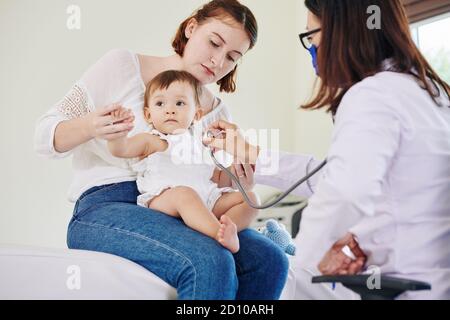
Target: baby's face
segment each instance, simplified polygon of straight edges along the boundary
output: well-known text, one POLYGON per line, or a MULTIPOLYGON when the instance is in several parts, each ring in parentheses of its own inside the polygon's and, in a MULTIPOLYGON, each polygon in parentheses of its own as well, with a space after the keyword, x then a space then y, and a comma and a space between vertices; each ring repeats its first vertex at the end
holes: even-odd
POLYGON ((193 89, 189 84, 182 82, 173 82, 167 90, 155 90, 151 96, 148 103, 150 116, 148 120, 152 123, 154 128, 164 134, 176 134, 188 129, 194 120, 199 118, 199 111, 196 106, 193 89))

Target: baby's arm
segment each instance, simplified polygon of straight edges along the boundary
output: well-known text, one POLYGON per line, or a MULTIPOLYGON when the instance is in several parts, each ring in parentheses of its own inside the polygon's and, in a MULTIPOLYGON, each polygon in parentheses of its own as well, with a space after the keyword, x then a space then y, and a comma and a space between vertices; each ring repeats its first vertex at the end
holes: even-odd
POLYGON ((125 137, 114 140, 108 141, 108 147, 113 156, 121 158, 144 158, 156 152, 163 151, 167 146, 166 142, 165 142, 156 136, 144 133, 142 133, 129 138, 125 137))
MULTIPOLYGON (((156 152, 163 151, 167 148, 167 143, 156 136, 149 134, 145 133, 141 133, 132 137, 123 137, 108 141, 108 147, 110 151, 115 157, 126 158, 135 158, 137 157, 144 158, 151 154, 156 152)), ((123 108, 117 110, 111 114, 113 118, 121 118, 125 114, 130 112, 123 108)))

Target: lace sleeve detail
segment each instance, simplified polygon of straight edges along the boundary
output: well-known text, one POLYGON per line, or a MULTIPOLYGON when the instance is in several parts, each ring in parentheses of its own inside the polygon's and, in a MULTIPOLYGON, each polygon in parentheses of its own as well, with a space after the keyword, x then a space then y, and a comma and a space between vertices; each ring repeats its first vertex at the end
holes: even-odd
POLYGON ((57 104, 56 109, 70 120, 72 119, 81 117, 89 113, 93 108, 89 102, 89 98, 87 93, 80 85, 76 84, 72 88, 68 94, 57 104))

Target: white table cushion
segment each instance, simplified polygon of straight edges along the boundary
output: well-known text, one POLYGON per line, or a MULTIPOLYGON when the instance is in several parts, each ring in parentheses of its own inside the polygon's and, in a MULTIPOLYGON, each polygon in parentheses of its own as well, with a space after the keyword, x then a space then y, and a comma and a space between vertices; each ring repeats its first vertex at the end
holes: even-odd
POLYGON ((101 300, 108 299, 144 299, 161 300, 176 299, 176 290, 149 271, 135 263, 117 256, 103 253, 79 250, 63 249, 54 249, 16 246, 0 245, 0 299, 39 299, 55 299, 62 300, 97 299, 101 300))

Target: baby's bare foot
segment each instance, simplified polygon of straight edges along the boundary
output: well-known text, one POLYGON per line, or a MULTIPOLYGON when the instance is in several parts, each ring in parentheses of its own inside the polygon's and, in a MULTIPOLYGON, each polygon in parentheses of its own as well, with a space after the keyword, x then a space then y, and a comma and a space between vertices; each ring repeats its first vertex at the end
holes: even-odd
POLYGON ((218 232, 217 237, 218 242, 233 253, 237 253, 239 250, 239 239, 237 235, 237 227, 228 216, 222 215, 220 219, 221 226, 218 232))

